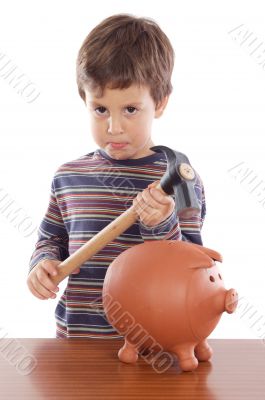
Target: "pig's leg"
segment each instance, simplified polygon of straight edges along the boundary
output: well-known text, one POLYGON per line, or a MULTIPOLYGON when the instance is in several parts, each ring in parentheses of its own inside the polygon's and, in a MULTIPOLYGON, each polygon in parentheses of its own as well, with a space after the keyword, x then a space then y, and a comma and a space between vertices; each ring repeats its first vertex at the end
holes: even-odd
POLYGON ((211 357, 213 353, 212 349, 209 345, 206 339, 204 339, 196 345, 195 350, 195 354, 198 360, 201 361, 208 361, 211 357))
POLYGON ((180 367, 183 371, 192 371, 196 369, 198 365, 198 361, 196 357, 194 355, 194 346, 190 345, 184 345, 180 346, 178 345, 169 350, 177 356, 180 367))
POLYGON ((133 363, 137 361, 138 359, 138 352, 136 347, 131 344, 125 339, 125 342, 123 347, 119 350, 118 355, 120 361, 127 363, 133 363))

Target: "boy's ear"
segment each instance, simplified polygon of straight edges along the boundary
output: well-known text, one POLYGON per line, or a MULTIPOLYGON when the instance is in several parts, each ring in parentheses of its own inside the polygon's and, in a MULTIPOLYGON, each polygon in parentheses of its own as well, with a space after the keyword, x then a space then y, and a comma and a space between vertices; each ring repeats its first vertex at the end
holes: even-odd
POLYGON ((163 113, 164 109, 165 109, 169 99, 169 96, 164 97, 156 106, 155 113, 155 118, 159 118, 163 113))

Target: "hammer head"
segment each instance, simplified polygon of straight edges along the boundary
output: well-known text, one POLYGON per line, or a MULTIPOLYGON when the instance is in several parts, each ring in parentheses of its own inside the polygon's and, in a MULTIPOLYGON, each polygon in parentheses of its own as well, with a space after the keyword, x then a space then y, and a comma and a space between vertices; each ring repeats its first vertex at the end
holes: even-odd
POLYGON ((150 147, 150 150, 164 153, 167 159, 167 169, 160 181, 160 185, 164 192, 170 195, 174 194, 175 197, 176 211, 178 215, 184 218, 189 218, 200 214, 201 207, 195 191, 195 181, 196 175, 186 155, 182 153, 175 151, 168 147, 160 145, 162 146, 156 146, 150 147))

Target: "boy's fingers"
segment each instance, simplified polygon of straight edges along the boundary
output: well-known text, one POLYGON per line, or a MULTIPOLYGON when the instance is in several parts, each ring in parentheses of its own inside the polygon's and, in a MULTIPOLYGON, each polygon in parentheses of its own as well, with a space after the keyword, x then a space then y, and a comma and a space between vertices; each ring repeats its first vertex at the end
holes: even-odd
POLYGON ((150 195, 154 200, 163 205, 168 204, 170 203, 172 198, 171 197, 167 195, 163 195, 158 189, 152 188, 150 191, 150 195))
POLYGON ((78 274, 80 272, 80 268, 78 268, 71 273, 73 274, 78 274))
POLYGON ((36 291, 31 282, 28 282, 28 286, 32 294, 36 297, 42 300, 46 300, 47 298, 43 296, 38 292, 36 291))
POLYGON ((141 193, 133 200, 133 205, 137 213, 140 220, 147 224, 146 222, 151 220, 150 219, 150 218, 154 218, 155 214, 159 213, 158 212, 157 208, 152 207, 152 206, 149 201, 149 204, 148 205, 148 201, 145 201, 141 193))
POLYGON ((52 292, 47 289, 37 280, 34 286, 34 289, 42 296, 47 299, 50 298, 56 298, 56 297, 55 293, 52 292))
POLYGON ((150 190, 147 189, 142 192, 142 198, 146 206, 148 206, 154 208, 154 209, 157 208, 157 200, 151 195, 150 190))
POLYGON ((158 186, 158 183, 160 183, 160 180, 156 180, 158 181, 155 181, 148 185, 148 188, 150 188, 158 186))
POLYGON ((161 208, 161 206, 169 205, 171 203, 172 199, 170 196, 163 195, 159 190, 155 189, 149 189, 142 191, 142 198, 145 203, 145 205, 154 208, 152 209, 156 209, 161 208))
POLYGON ((54 293, 59 291, 59 288, 50 280, 46 274, 46 272, 41 269, 40 270, 36 272, 35 280, 34 284, 35 288, 41 294, 46 297, 53 297, 54 293))

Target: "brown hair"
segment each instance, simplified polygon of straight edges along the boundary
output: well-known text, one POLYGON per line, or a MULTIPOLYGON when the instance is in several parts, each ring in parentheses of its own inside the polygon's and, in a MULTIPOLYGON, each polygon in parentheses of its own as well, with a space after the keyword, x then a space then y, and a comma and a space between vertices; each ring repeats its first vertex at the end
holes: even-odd
POLYGON ((85 39, 78 53, 76 69, 78 90, 81 97, 85 102, 85 94, 84 87, 86 86, 91 90, 95 90, 99 91, 98 96, 101 96, 107 84, 112 89, 118 89, 128 88, 131 84, 146 85, 150 88, 150 93, 156 105, 166 96, 172 92, 171 76, 174 63, 174 51, 168 38, 155 21, 148 18, 140 18, 127 14, 119 14, 108 17, 104 20, 91 31, 85 39))

